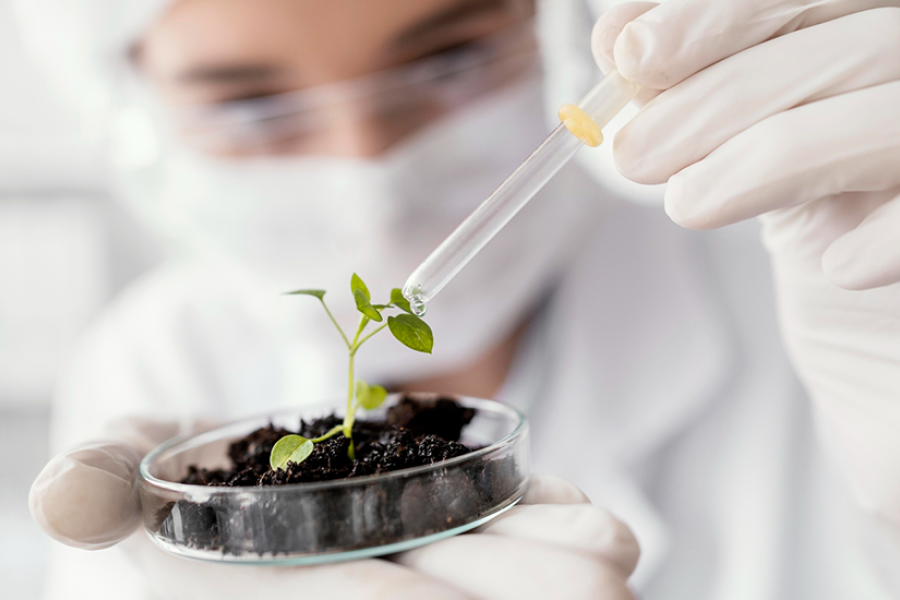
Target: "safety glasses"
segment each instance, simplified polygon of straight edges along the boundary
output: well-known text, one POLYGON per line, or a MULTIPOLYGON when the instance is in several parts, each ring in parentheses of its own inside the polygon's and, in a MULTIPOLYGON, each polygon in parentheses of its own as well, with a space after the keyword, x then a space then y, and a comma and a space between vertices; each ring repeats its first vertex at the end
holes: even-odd
POLYGON ((501 31, 418 61, 350 80, 264 97, 179 109, 173 112, 174 123, 181 136, 190 146, 211 154, 246 155, 326 153, 335 140, 349 131, 365 131, 385 139, 397 139, 478 97, 485 93, 533 73, 539 67, 533 19, 528 19, 501 31))

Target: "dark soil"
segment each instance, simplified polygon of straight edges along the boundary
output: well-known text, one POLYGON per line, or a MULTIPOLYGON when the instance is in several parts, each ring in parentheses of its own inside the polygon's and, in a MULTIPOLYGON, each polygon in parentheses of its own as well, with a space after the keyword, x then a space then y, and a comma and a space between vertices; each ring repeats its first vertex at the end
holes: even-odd
POLYGON ((388 410, 385 421, 358 421, 352 430, 357 460, 348 458, 349 440, 341 434, 315 445, 313 452, 302 464, 289 463, 286 470, 271 470, 269 458, 273 445, 285 435, 298 434, 307 438, 319 437, 343 421, 337 415, 301 422, 298 431, 290 431, 270 424, 233 443, 228 450, 232 465, 229 469, 206 470, 192 465, 182 483, 213 486, 247 486, 278 485, 340 479, 370 475, 429 464, 469 453, 472 449, 458 442, 462 429, 474 416, 474 410, 460 406, 453 399, 441 398, 422 402, 405 398, 388 410))
POLYGON ((268 464, 271 447, 283 436, 295 432, 308 438, 319 436, 340 422, 336 415, 301 423, 296 432, 268 425, 229 446, 230 468, 215 471, 191 466, 182 483, 238 488, 232 493, 208 497, 204 491, 172 502, 159 503, 163 499, 145 496, 142 501, 161 504, 153 512, 157 517, 146 525, 172 546, 242 558, 247 556, 316 555, 382 546, 433 534, 473 522, 520 495, 524 482, 517 473, 519 456, 492 457, 365 485, 288 490, 280 485, 358 477, 435 463, 473 451, 459 442, 462 429, 475 417, 475 412, 448 398, 422 399, 403 399, 388 410, 384 421, 358 421, 353 430, 357 461, 351 461, 347 456, 348 441, 341 435, 316 445, 312 455, 299 465, 290 463, 286 470, 273 471, 268 464))

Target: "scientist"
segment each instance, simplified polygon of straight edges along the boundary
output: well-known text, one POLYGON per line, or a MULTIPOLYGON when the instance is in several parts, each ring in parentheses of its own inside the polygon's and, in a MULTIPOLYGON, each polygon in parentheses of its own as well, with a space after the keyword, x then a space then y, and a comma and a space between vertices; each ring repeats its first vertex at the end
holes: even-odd
POLYGON ((57 545, 48 584, 49 598, 184 598, 267 597, 512 599, 567 598, 713 599, 888 598, 900 594, 900 73, 900 8, 895 0, 670 0, 662 4, 549 0, 537 8, 527 0, 22 0, 17 7, 36 54, 79 101, 109 109, 116 190, 162 238, 172 257, 125 290, 91 330, 60 389, 52 438, 63 452, 49 463, 31 490, 32 512, 50 534, 72 547, 115 550, 91 554, 57 545), (141 534, 132 483, 139 456, 198 417, 224 419, 319 399, 342 389, 340 353, 315 307, 277 295, 293 287, 343 288, 354 269, 382 292, 396 285, 546 135, 546 114, 578 97, 602 75, 589 60, 593 22, 595 62, 647 88, 640 112, 615 135, 614 158, 624 177, 643 184, 665 183, 665 214, 689 229, 716 229, 759 217, 766 261, 755 220, 703 235, 673 226, 660 208, 621 200, 642 192, 611 175, 600 154, 583 151, 582 165, 566 168, 428 308, 436 340, 434 358, 411 358, 388 343, 361 356, 365 376, 398 390, 432 389, 502 399, 532 415, 536 469, 562 478, 536 477, 524 504, 481 530, 393 557, 310 568, 236 568, 177 560, 159 551, 141 534))

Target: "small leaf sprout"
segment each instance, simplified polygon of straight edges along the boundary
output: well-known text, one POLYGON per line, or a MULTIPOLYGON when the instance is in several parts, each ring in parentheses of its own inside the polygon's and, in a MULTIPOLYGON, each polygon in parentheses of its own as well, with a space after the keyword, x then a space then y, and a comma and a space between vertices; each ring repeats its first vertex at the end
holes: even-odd
POLYGON ((383 304, 372 304, 370 292, 363 280, 355 272, 351 279, 351 290, 357 309, 362 314, 358 328, 352 340, 342 329, 328 307, 324 299, 326 290, 306 289, 289 292, 288 295, 305 295, 317 298, 345 343, 349 357, 348 395, 346 412, 343 422, 319 437, 310 439, 297 435, 288 435, 281 438, 273 447, 270 456, 271 469, 286 469, 289 463, 299 464, 308 458, 314 450, 314 445, 341 434, 350 441, 348 452, 350 458, 355 460, 355 451, 352 434, 356 411, 360 408, 372 411, 382 405, 388 395, 386 389, 378 385, 371 385, 354 377, 354 361, 357 352, 362 345, 383 329, 388 328, 394 337, 407 347, 417 351, 430 354, 433 347, 433 335, 429 326, 419 317, 413 314, 409 303, 398 288, 392 289, 390 302, 383 304), (400 310, 399 314, 387 316, 387 323, 382 313, 392 309, 400 310), (381 324, 366 334, 367 327, 373 322, 381 324))
POLYGON ((274 446, 271 452, 270 459, 270 463, 273 468, 280 469, 284 469, 288 462, 300 463, 304 460, 312 453, 314 446, 313 442, 310 440, 298 435, 287 435, 279 440, 274 446))

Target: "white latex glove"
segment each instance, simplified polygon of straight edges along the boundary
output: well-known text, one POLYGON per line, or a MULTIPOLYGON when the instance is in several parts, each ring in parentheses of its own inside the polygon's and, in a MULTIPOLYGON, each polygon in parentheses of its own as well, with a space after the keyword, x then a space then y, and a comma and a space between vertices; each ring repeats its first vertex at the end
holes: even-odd
POLYGON ((783 335, 799 374, 812 395, 826 442, 843 466, 862 506, 900 526, 900 89, 900 0, 670 0, 660 5, 644 2, 622 4, 605 15, 594 29, 594 55, 602 69, 615 65, 626 78, 662 93, 646 92, 642 111, 615 137, 614 154, 624 176, 642 183, 668 183, 665 199, 667 213, 679 224, 696 229, 716 228, 763 214, 764 241, 772 256, 783 335))
POLYGON ((625 582, 637 563, 639 550, 630 530, 604 510, 592 507, 584 494, 565 480, 547 476, 533 476, 524 502, 470 534, 462 535, 384 559, 371 559, 313 567, 253 567, 197 562, 168 555, 153 545, 143 531, 135 532, 141 521, 140 502, 133 484, 139 462, 145 453, 180 430, 175 423, 132 419, 111 426, 109 440, 81 445, 52 459, 33 484, 30 500, 33 515, 46 532, 59 541, 78 548, 97 549, 119 544, 153 587, 166 599, 217 600, 224 598, 293 597, 297 595, 343 600, 383 599, 388 600, 543 600, 556 597, 571 599, 634 600, 625 582))

